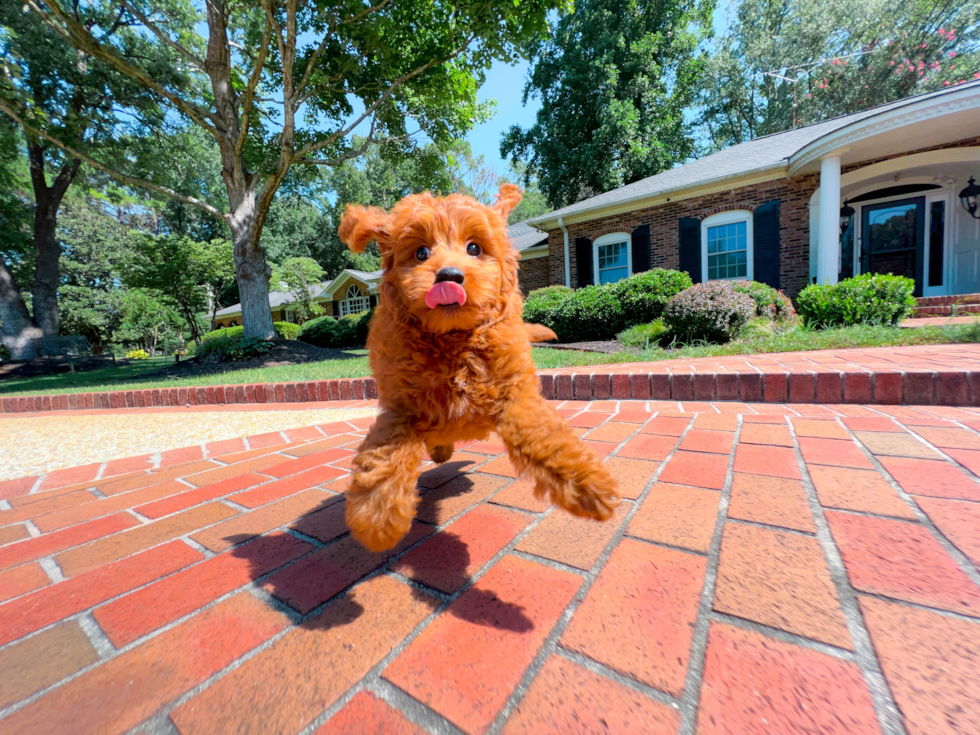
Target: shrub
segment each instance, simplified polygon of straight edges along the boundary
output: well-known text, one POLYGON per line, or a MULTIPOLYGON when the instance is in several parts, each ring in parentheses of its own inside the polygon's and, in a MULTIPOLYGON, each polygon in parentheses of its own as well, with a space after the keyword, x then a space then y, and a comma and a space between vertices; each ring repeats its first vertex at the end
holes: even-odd
POLYGON ((822 327, 845 326, 860 324, 895 325, 908 315, 916 303, 913 296, 914 280, 905 277, 879 274, 865 274, 845 280, 833 285, 811 285, 802 291, 797 300, 800 315, 808 321, 822 327))
POLYGON ((748 296, 735 290, 732 283, 725 281, 712 281, 698 284, 670 299, 664 310, 664 322, 677 337, 690 341, 701 340, 712 342, 726 342, 738 336, 755 312, 755 302, 748 296))
POLYGON ((301 326, 297 338, 300 341, 322 347, 331 347, 336 326, 336 320, 330 316, 323 316, 304 322, 301 326))
POLYGON ((622 307, 629 325, 645 324, 660 318, 669 299, 693 285, 690 276, 684 272, 656 268, 630 277, 613 284, 613 289, 622 307))
POLYGON ((368 311, 343 317, 339 320, 329 316, 320 317, 306 322, 302 325, 297 338, 301 341, 321 347, 330 348, 346 348, 363 346, 366 342, 369 323, 374 313, 373 309, 368 311))
POLYGON ((0 344, 0 361, 6 361, 11 359, 11 355, 8 349, 4 345, 0 344))
POLYGON ((277 334, 280 338, 288 340, 295 340, 301 328, 301 325, 289 322, 274 322, 274 327, 277 334))
POLYGON ((580 342, 612 339, 616 334, 628 326, 623 309, 611 285, 599 285, 580 289, 562 299, 553 315, 554 324, 543 323, 554 330, 562 342, 580 342))
POLYGON ((733 281, 732 284, 735 291, 749 296, 755 303, 755 316, 766 317, 778 322, 793 321, 796 317, 796 312, 789 298, 780 291, 768 285, 753 281, 733 281))
POLYGON ((661 341, 669 331, 661 318, 648 323, 633 326, 617 334, 617 338, 624 346, 646 348, 659 345, 661 341))
POLYGON ((130 359, 141 360, 149 359, 149 354, 145 350, 141 348, 142 349, 131 350, 126 353, 126 357, 130 359))
MULTIPOLYGON (((195 356, 205 360, 228 361, 242 361, 266 354, 273 349, 274 345, 271 341, 263 340, 259 338, 246 338, 240 335, 232 336, 211 337, 202 341, 195 351, 195 356)), ((227 330, 231 332, 234 328, 227 330)))
POLYGON ((691 286, 690 278, 685 273, 660 269, 637 274, 614 284, 590 286, 573 291, 563 286, 552 286, 531 291, 524 305, 523 318, 526 322, 542 324, 554 330, 562 342, 570 342, 612 339, 619 332, 628 327, 650 322, 660 316, 667 301, 674 295, 691 286))

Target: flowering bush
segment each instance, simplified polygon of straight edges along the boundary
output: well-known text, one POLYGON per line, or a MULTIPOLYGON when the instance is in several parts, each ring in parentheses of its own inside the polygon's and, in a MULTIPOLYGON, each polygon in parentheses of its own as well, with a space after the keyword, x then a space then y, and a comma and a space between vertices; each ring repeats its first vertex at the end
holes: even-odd
POLYGON ((139 360, 149 359, 149 355, 144 349, 140 348, 141 349, 131 350, 126 353, 126 357, 130 359, 134 359, 139 360))
POLYGON ((696 285, 678 294, 669 300, 664 311, 663 320, 674 335, 686 341, 705 340, 711 342, 726 342, 737 337, 755 313, 756 305, 752 298, 735 290, 734 285, 727 281, 710 281, 696 285))

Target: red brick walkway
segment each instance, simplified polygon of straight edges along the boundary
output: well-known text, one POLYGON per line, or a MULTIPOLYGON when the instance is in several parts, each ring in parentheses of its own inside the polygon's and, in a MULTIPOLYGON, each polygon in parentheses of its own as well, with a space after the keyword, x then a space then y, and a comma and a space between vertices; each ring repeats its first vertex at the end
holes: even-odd
POLYGON ((794 405, 609 402, 560 406, 570 421, 607 458, 627 497, 615 519, 603 525, 576 520, 536 501, 492 440, 461 448, 448 465, 424 469, 417 524, 391 554, 367 554, 345 533, 343 493, 352 454, 369 420, 317 427, 283 437, 208 449, 208 459, 172 455, 164 466, 100 480, 86 468, 0 486, 0 733, 438 733, 980 733, 980 409, 794 405))

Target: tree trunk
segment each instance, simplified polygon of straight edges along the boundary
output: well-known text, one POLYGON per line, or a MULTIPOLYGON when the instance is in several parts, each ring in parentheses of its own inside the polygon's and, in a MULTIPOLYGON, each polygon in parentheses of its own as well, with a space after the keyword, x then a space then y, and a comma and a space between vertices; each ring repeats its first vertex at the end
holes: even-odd
POLYGON ((239 197, 229 197, 233 201, 238 198, 238 206, 233 209, 230 220, 234 250, 234 260, 242 310, 243 337, 249 338, 272 339, 276 336, 269 304, 269 278, 272 270, 267 264, 263 250, 258 245, 260 226, 255 217, 255 193, 249 189, 239 197))
POLYGON ((57 209, 50 201, 36 200, 34 223, 35 274, 31 290, 34 321, 46 337, 55 337, 59 335, 60 327, 60 315, 57 298, 59 274, 60 247, 56 239, 57 209))
POLYGON ((44 334, 34 323, 18 288, 2 259, 0 259, 0 314, 2 321, 0 328, 0 342, 7 348, 13 360, 27 360, 38 356, 38 341, 44 334))

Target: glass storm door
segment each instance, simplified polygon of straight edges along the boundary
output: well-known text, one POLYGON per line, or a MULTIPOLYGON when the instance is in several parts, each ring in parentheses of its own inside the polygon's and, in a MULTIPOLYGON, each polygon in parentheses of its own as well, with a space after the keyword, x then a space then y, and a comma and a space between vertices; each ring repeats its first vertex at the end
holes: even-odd
POLYGON ((925 197, 915 198, 862 206, 862 271, 866 273, 889 274, 904 276, 914 279, 916 284, 915 294, 920 296, 922 288, 923 254, 925 215, 925 197))

